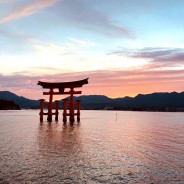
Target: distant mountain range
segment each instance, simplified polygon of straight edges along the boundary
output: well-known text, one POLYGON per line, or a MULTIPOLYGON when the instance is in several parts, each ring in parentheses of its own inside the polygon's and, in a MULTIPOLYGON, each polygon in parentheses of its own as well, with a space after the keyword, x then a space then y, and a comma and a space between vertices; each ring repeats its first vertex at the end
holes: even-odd
POLYGON ((33 109, 39 108, 39 100, 31 100, 21 96, 19 96, 11 92, 7 91, 0 91, 0 99, 9 100, 13 101, 20 106, 21 110, 23 107, 24 109, 28 108, 33 109))
MULTIPOLYGON (((179 93, 175 92, 170 92, 172 93, 158 93, 146 94, 144 95, 140 94, 133 98, 131 97, 127 97, 111 99, 106 96, 100 95, 92 95, 75 97, 75 100, 81 100, 81 109, 92 109, 97 110, 101 109, 112 110, 125 110, 146 111, 184 111, 184 92, 179 93)), ((8 91, 0 91, 0 99, 4 99, 13 101, 17 104, 22 108, 32 109, 36 109, 39 108, 39 100, 31 100, 21 96, 17 96, 17 95, 8 91)), ((62 107, 62 102, 60 102, 60 106, 62 107)))

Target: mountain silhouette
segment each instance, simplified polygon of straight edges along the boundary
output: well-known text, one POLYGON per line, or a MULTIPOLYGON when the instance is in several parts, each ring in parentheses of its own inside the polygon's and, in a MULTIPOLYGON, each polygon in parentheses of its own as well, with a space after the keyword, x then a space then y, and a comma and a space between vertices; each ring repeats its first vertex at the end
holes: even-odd
POLYGON ((15 104, 13 101, 3 100, 0 99, 0 110, 20 110, 20 109, 19 105, 15 104))
POLYGON ((10 100, 14 102, 19 105, 21 109, 23 108, 25 109, 30 108, 32 109, 39 108, 39 100, 31 100, 21 96, 19 96, 11 92, 7 91, 0 91, 0 99, 6 100, 10 100))
MULTIPOLYGON (((170 92, 172 93, 160 93, 144 94, 140 94, 133 98, 127 96, 122 98, 118 98, 112 99, 106 96, 102 95, 84 95, 77 97, 73 98, 76 100, 81 100, 81 109, 92 109, 96 110, 101 109, 122 110, 126 110, 147 111, 184 111, 184 92, 179 93, 175 92, 170 92)), ((39 100, 31 100, 21 96, 19 96, 15 94, 8 91, 0 91, 0 99, 4 99, 13 101, 17 104, 22 108, 29 108, 34 109, 39 108, 39 100)), ((60 109, 62 106, 62 101, 60 101, 60 109)))

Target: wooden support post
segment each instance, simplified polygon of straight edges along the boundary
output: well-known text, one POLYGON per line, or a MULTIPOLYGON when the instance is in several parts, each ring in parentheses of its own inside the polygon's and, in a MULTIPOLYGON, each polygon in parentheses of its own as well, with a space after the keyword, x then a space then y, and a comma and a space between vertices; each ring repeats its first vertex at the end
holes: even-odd
POLYGON ((67 100, 69 99, 63 99, 63 122, 66 123, 67 121, 67 100))
POLYGON ((45 99, 40 99, 40 114, 39 112, 40 116, 40 122, 43 122, 43 115, 44 103, 45 99))
POLYGON ((50 88, 50 92, 48 93, 50 93, 48 107, 48 114, 47 121, 50 122, 52 121, 52 106, 53 94, 53 90, 54 89, 50 88))
POLYGON ((75 121, 74 116, 74 100, 73 95, 74 91, 73 88, 71 88, 70 93, 70 118, 69 118, 71 123, 73 123, 75 121))
POLYGON ((77 100, 77 122, 80 122, 80 100, 77 100))
POLYGON ((57 99, 55 102, 55 121, 58 121, 58 117, 59 111, 58 113, 59 105, 59 101, 57 99))

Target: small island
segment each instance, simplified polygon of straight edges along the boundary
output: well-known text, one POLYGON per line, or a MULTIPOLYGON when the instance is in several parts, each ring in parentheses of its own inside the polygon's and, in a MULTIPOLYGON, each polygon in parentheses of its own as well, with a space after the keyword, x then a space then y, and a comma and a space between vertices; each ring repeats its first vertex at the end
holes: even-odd
POLYGON ((21 110, 19 105, 14 103, 15 102, 11 101, 0 99, 0 110, 21 110))

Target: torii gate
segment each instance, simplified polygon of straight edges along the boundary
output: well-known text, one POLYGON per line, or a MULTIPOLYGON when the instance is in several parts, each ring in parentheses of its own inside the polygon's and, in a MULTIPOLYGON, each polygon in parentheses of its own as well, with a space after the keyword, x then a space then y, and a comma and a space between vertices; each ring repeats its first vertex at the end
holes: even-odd
POLYGON ((55 115, 55 120, 58 121, 58 115, 59 101, 55 101, 55 103, 53 103, 53 95, 70 95, 70 100, 68 104, 67 101, 69 99, 63 99, 63 122, 66 122, 67 120, 67 116, 71 117, 69 118, 70 122, 74 122, 75 121, 74 116, 77 115, 77 120, 79 123, 80 119, 80 101, 79 99, 75 105, 74 102, 73 94, 80 94, 83 92, 81 91, 75 91, 74 88, 78 88, 83 86, 84 84, 88 84, 88 78, 82 80, 69 82, 57 82, 59 83, 44 82, 38 81, 38 83, 37 84, 42 86, 43 88, 50 89, 50 91, 48 92, 43 92, 43 95, 49 95, 49 101, 47 104, 44 99, 40 99, 40 121, 43 121, 43 115, 48 115, 47 119, 50 123, 52 120, 52 115, 55 115), (46 113, 43 112, 44 106, 48 106, 48 112, 46 113), (52 107, 55 106, 55 113, 52 112, 52 107), (77 108, 77 113, 74 112, 75 108, 76 106, 77 108), (67 113, 67 107, 69 107, 69 113, 67 113), (58 89, 58 92, 54 91, 54 89, 58 89), (68 88, 70 89, 67 91, 64 90, 68 88))

